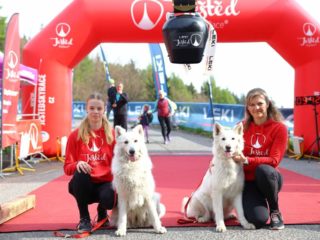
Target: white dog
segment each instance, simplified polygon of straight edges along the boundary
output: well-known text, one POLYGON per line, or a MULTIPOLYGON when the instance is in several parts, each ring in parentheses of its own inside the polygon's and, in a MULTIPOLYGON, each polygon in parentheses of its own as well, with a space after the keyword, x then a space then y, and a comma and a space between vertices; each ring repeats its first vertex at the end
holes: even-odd
POLYGON ((153 226, 153 227, 157 233, 166 233, 166 228, 162 226, 160 219, 165 213, 165 209, 164 205, 160 203, 160 194, 155 192, 155 182, 152 173, 152 163, 147 150, 144 139, 144 132, 141 125, 138 125, 131 131, 126 132, 126 130, 119 126, 115 126, 116 143, 114 151, 114 157, 112 163, 112 171, 114 178, 113 185, 118 195, 118 207, 112 211, 111 224, 115 224, 117 227, 116 236, 125 236, 128 227, 146 227, 153 226))
POLYGON ((242 201, 242 193, 244 185, 244 174, 242 164, 237 163, 232 159, 232 155, 241 154, 244 146, 243 137, 243 128, 242 123, 239 124, 232 129, 226 129, 216 122, 213 133, 214 140, 213 149, 213 159, 210 166, 197 190, 193 193, 188 203, 186 197, 183 201, 183 205, 188 204, 186 207, 186 213, 187 217, 194 217, 199 222, 207 222, 214 218, 216 225, 216 231, 221 232, 226 231, 226 227, 223 219, 232 217, 231 211, 235 208, 237 212, 239 222, 246 229, 255 229, 254 225, 248 222, 244 216, 242 201))

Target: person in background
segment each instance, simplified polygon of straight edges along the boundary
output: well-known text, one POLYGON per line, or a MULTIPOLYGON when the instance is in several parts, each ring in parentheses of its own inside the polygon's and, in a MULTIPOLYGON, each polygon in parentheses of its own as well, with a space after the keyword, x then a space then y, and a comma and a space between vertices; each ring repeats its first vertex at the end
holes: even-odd
POLYGON ((233 156, 234 161, 244 163, 245 185, 243 193, 243 204, 245 216, 249 222, 253 223, 258 228, 265 226, 270 216, 270 229, 275 230, 279 230, 284 229, 284 224, 279 205, 279 196, 283 183, 283 179, 282 175, 279 171, 278 167, 286 152, 288 134, 287 128, 283 122, 283 118, 279 110, 277 109, 264 90, 260 88, 254 88, 247 93, 245 105, 246 114, 243 122, 244 128, 244 137, 245 145, 243 155, 233 156))
POLYGON ((109 79, 110 87, 109 86, 107 94, 108 96, 107 115, 107 119, 109 119, 111 110, 112 110, 112 104, 116 102, 115 101, 117 90, 115 86, 115 83, 114 79, 109 79))
POLYGON ((115 96, 115 101, 112 105, 112 106, 114 113, 114 128, 117 124, 118 125, 127 130, 127 112, 128 98, 127 94, 123 92, 123 83, 119 83, 117 86, 117 92, 115 96))
POLYGON ((71 132, 67 140, 64 168, 65 175, 73 176, 68 185, 69 193, 73 195, 77 203, 80 217, 80 221, 77 228, 79 233, 90 232, 92 228, 90 214, 89 216, 88 205, 97 202, 98 204, 97 208, 98 222, 107 218, 107 209, 111 209, 116 205, 115 194, 112 185, 113 176, 111 172, 111 165, 115 143, 115 138, 114 131, 111 125, 105 117, 105 104, 100 93, 93 93, 88 98, 86 104, 87 115, 83 120, 78 128, 71 132))
POLYGON ((162 135, 164 140, 164 144, 168 144, 168 142, 170 142, 171 123, 171 119, 170 119, 173 114, 174 110, 174 107, 175 103, 165 96, 165 94, 163 90, 159 90, 158 95, 159 93, 159 98, 155 103, 155 108, 152 112, 158 112, 158 119, 160 124, 161 130, 162 135))
POLYGON ((146 143, 149 143, 149 135, 148 133, 149 125, 152 121, 153 117, 152 112, 149 111, 150 108, 149 105, 145 104, 143 107, 143 111, 141 115, 139 117, 139 122, 142 126, 144 130, 145 137, 146 143))

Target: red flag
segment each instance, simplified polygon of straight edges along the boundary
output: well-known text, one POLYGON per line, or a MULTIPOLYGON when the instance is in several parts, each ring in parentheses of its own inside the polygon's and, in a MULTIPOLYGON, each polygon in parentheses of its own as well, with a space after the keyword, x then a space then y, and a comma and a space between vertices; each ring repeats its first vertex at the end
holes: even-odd
POLYGON ((2 136, 1 147, 4 148, 13 144, 17 142, 20 138, 17 130, 16 121, 17 112, 20 86, 19 69, 20 65, 20 47, 19 24, 19 14, 15 13, 11 18, 9 22, 7 27, 5 45, 3 63, 2 90, 1 113, 2 119, 1 124, 2 136))

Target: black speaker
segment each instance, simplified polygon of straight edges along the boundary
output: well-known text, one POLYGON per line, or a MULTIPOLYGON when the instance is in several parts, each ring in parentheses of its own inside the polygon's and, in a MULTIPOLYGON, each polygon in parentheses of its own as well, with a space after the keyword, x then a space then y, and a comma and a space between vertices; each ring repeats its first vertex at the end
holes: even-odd
POLYGON ((169 57, 171 63, 189 64, 196 63, 200 63, 202 59, 208 36, 208 28, 207 24, 201 16, 197 13, 193 14, 182 14, 176 16, 172 14, 163 26, 162 31, 164 41, 169 57))

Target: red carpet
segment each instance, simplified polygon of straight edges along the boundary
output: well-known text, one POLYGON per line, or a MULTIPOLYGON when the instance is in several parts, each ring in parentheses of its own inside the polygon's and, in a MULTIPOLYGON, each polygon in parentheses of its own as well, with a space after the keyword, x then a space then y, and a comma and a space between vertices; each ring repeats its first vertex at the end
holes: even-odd
MULTIPOLYGON (((177 224, 177 220, 183 216, 180 212, 182 198, 189 195, 199 184, 212 156, 152 156, 154 167, 154 174, 156 181, 157 189, 162 195, 162 201, 166 206, 167 212, 162 221, 164 225, 168 227, 179 226, 197 226, 193 224, 181 225, 177 224)), ((32 231, 41 230, 75 229, 79 219, 75 201, 72 196, 67 193, 67 184, 70 178, 65 176, 62 176, 35 190, 32 194, 36 194, 36 207, 7 222, 0 226, 0 232, 32 231)), ((285 179, 283 189, 280 195, 280 205, 284 218, 286 224, 320 224, 320 181, 283 169, 281 169, 285 179)), ((95 209, 96 205, 91 205, 91 217, 94 218, 96 214, 95 209)), ((226 225, 233 225, 238 223, 229 221, 226 225)))

